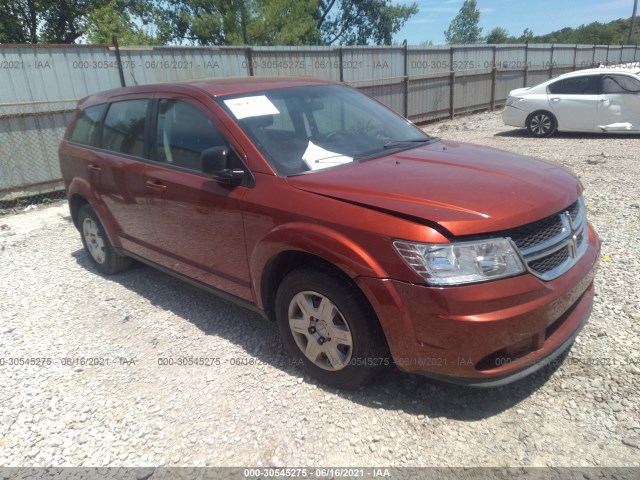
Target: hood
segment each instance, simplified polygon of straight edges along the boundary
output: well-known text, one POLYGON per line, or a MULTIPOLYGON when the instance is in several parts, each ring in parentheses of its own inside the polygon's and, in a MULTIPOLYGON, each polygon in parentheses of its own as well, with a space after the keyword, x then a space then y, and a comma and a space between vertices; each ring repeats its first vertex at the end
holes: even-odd
POLYGON ((455 236, 488 233, 508 229, 535 221, 560 211, 576 200, 581 191, 579 180, 568 170, 556 164, 485 147, 446 141, 437 142, 372 160, 288 178, 292 186, 305 191, 368 207, 436 223, 455 236))

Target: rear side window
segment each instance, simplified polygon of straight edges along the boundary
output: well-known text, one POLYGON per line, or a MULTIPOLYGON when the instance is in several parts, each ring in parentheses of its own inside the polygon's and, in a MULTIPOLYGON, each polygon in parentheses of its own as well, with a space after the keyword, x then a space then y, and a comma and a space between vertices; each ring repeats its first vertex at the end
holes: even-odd
POLYGON ((100 147, 99 127, 107 104, 102 104, 86 108, 79 116, 71 133, 70 141, 76 143, 96 147, 100 147))
POLYGON ((628 76, 620 75, 608 75, 603 78, 603 93, 607 94, 612 93, 636 93, 640 92, 640 80, 628 76))
POLYGON ((140 157, 144 157, 144 140, 145 124, 148 100, 144 99, 135 99, 116 102, 111 104, 108 111, 103 125, 102 142, 102 148, 115 152, 140 157))
POLYGON ((202 152, 209 148, 219 146, 227 147, 228 144, 218 129, 204 113, 192 105, 183 101, 164 99, 159 102, 156 142, 156 159, 159 161, 194 170, 200 170, 200 157, 202 152))
POLYGON ((595 95, 600 93, 600 85, 599 76, 584 76, 568 78, 557 81, 549 85, 548 88, 549 92, 553 94, 563 94, 586 95, 595 95))

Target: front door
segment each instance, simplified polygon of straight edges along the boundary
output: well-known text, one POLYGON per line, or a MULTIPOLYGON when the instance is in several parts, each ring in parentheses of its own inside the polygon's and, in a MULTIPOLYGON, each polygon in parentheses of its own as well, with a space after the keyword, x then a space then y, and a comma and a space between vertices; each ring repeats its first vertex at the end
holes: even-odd
POLYGON ((563 131, 592 131, 595 126, 599 100, 600 82, 598 75, 589 75, 564 78, 548 85, 548 100, 550 108, 558 120, 559 129, 563 131))
POLYGON ((253 301, 245 243, 242 213, 243 197, 247 190, 246 186, 226 184, 203 175, 200 168, 200 155, 203 150, 218 146, 230 146, 215 115, 198 102, 184 95, 157 99, 154 132, 151 136, 152 159, 146 173, 146 183, 157 192, 150 208, 157 236, 156 245, 163 265, 185 275, 244 299, 253 301))

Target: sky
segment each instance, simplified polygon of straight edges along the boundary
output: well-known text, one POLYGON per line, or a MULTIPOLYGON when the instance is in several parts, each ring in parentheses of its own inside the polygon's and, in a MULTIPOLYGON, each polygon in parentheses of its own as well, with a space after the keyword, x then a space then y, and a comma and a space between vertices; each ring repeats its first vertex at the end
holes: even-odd
MULTIPOLYGON (((487 34, 496 26, 504 27, 511 35, 520 36, 527 26, 536 35, 541 35, 566 27, 576 27, 596 21, 604 23, 620 18, 630 18, 634 0, 580 0, 576 1, 560 0, 538 0, 534 2, 530 0, 476 0, 480 13, 480 25, 483 35, 487 34)), ((401 43, 405 38, 409 45, 418 45, 429 40, 436 44, 445 44, 444 32, 463 4, 463 0, 396 0, 392 3, 410 4, 414 1, 418 4, 419 12, 409 19, 394 38, 395 42, 401 43)))

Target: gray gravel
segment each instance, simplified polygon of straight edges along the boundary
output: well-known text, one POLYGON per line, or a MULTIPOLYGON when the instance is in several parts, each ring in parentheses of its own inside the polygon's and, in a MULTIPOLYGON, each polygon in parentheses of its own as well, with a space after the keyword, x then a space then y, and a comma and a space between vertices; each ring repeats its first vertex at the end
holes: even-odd
POLYGON ((353 392, 336 391, 304 377, 290 364, 278 340, 276 328, 254 314, 191 287, 153 269, 141 266, 108 279, 92 272, 64 203, 0 217, 0 357, 6 362, 0 368, 0 466, 239 466, 640 466, 640 325, 640 245, 638 226, 640 215, 640 137, 561 135, 548 139, 531 139, 522 132, 503 126, 498 113, 485 113, 427 127, 444 138, 488 145, 554 160, 575 170, 585 184, 589 216, 604 241, 593 317, 560 366, 552 366, 517 384, 492 390, 470 390, 388 370, 369 387, 353 392), (208 359, 209 366, 159 366, 160 357, 192 357, 208 359), (99 358, 104 365, 64 365, 66 358, 99 358), (8 365, 15 359, 39 358, 41 365, 8 365))

